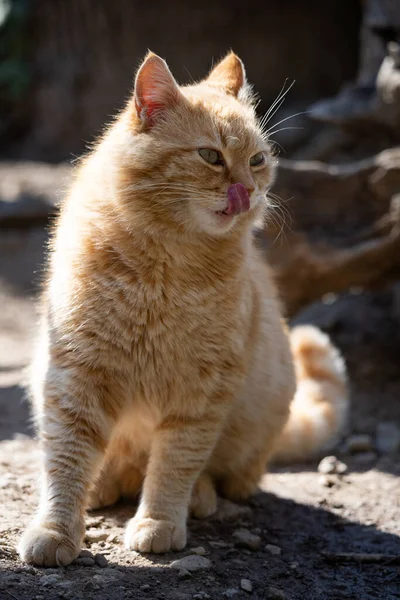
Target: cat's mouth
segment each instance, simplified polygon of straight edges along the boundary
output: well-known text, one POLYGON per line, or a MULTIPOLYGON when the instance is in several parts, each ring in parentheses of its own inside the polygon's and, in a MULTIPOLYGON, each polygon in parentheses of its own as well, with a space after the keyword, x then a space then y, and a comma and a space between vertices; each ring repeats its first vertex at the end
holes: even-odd
POLYGON ((223 210, 215 211, 218 216, 222 218, 230 217, 231 218, 239 214, 249 211, 250 207, 250 199, 249 194, 246 188, 241 183, 237 183, 229 186, 227 193, 227 197, 228 203, 227 207, 223 210))

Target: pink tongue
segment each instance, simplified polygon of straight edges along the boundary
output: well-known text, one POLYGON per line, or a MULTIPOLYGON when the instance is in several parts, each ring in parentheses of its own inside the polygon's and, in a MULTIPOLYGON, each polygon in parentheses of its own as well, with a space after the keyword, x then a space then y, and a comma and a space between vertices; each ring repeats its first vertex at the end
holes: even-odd
POLYGON ((250 200, 249 195, 245 187, 241 183, 237 183, 229 186, 227 194, 228 198, 228 206, 224 213, 231 215, 236 215, 249 210, 250 206, 250 200))

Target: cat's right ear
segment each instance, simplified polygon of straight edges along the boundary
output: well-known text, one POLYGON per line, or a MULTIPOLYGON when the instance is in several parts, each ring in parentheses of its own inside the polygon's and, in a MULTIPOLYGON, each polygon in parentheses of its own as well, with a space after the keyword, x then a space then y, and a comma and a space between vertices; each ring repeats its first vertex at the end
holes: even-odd
POLYGON ((179 88, 165 61, 154 53, 149 52, 138 71, 135 79, 134 102, 137 115, 144 127, 151 128, 162 115, 165 110, 172 107, 179 102, 181 95, 179 88))

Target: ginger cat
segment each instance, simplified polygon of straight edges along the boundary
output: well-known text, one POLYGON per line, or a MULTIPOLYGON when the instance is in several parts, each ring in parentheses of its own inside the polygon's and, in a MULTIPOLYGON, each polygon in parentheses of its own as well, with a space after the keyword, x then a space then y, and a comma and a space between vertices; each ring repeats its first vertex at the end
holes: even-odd
POLYGON ((39 510, 32 526, 24 534, 19 547, 22 560, 41 566, 68 565, 78 556, 83 538, 85 509, 114 503, 122 494, 136 496, 141 492, 138 510, 126 527, 125 546, 141 552, 167 552, 185 547, 188 511, 198 518, 215 512, 218 493, 233 500, 245 499, 254 492, 270 457, 300 458, 320 447, 341 430, 346 415, 347 401, 344 365, 325 335, 311 327, 296 328, 289 336, 281 317, 273 279, 253 243, 252 228, 269 206, 267 191, 273 179, 274 163, 267 139, 256 118, 242 62, 232 52, 199 84, 179 87, 163 60, 150 52, 137 73, 133 97, 91 153, 82 161, 61 211, 52 244, 41 331, 32 370, 32 393, 44 456, 44 477, 39 510))

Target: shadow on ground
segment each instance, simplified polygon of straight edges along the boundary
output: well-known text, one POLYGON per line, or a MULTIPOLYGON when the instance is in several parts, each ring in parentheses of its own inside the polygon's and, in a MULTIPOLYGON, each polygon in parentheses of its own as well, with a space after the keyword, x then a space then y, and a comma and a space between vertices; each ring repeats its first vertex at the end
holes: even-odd
POLYGON ((110 534, 117 532, 115 543, 101 542, 93 545, 91 551, 106 554, 109 561, 108 568, 72 566, 57 570, 23 568, 16 557, 5 561, 0 579, 1 597, 25 600, 36 598, 63 598, 107 600, 130 598, 173 600, 234 598, 238 600, 249 598, 249 594, 241 589, 241 579, 250 579, 253 589, 251 599, 279 598, 289 600, 393 600, 400 597, 400 580, 398 564, 391 563, 390 555, 400 556, 400 541, 397 536, 377 530, 375 526, 349 521, 322 507, 314 507, 277 497, 269 493, 260 493, 252 500, 250 516, 236 523, 190 520, 188 548, 203 546, 212 565, 204 571, 183 575, 170 567, 171 561, 184 556, 187 552, 163 556, 149 555, 143 556, 125 551, 120 541, 123 526, 133 511, 132 506, 124 505, 95 514, 104 516, 103 528, 110 524, 110 534), (379 564, 329 562, 325 557, 326 552, 337 556, 340 552, 382 554, 388 555, 387 559, 379 564), (239 527, 246 527, 261 537, 260 548, 254 552, 234 546, 232 534, 239 527), (267 549, 268 544, 278 548, 279 554, 273 554, 267 549))

